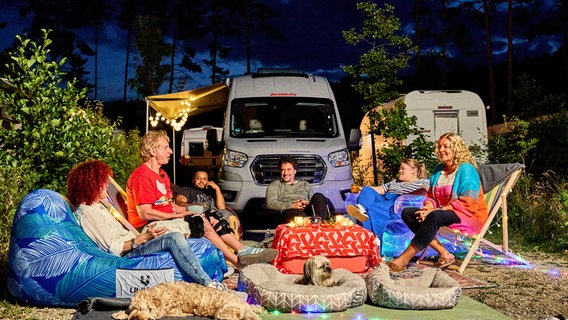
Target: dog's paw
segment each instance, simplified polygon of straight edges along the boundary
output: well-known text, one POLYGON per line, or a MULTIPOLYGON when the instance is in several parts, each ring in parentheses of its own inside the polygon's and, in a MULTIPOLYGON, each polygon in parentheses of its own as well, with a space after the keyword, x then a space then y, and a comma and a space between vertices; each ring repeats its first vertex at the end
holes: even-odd
POLYGON ((129 316, 128 315, 125 311, 119 311, 112 314, 112 318, 118 320, 123 320, 128 319, 129 316))

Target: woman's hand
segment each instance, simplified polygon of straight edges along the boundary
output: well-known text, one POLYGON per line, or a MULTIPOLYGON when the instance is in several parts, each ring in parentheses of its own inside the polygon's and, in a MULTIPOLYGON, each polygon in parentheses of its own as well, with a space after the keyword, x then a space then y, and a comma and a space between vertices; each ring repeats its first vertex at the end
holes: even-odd
POLYGON ((158 227, 157 228, 156 223, 153 223, 149 225, 146 233, 145 234, 148 238, 146 241, 156 238, 160 237, 168 231, 168 229, 164 227, 158 227))
POLYGON ((423 222, 428 215, 429 214, 434 210, 433 208, 424 206, 417 211, 416 212, 416 218, 419 222, 423 222))

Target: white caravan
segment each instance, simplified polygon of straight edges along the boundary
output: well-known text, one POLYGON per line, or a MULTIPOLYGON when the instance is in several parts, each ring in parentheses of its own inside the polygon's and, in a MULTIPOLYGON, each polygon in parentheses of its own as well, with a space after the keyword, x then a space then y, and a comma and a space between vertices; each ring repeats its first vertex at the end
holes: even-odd
MULTIPOLYGON (((405 103, 408 116, 417 116, 417 126, 421 129, 427 140, 433 142, 442 134, 448 132, 456 132, 460 134, 469 148, 474 153, 479 152, 487 140, 486 109, 480 97, 473 92, 461 90, 420 90, 411 92, 400 97, 405 103)), ((372 145, 367 114, 362 121, 360 128, 362 132, 362 145, 359 155, 359 164, 365 168, 369 168, 364 178, 366 184, 373 184, 372 163, 372 145)), ((374 136, 376 150, 390 143, 381 136, 374 136)), ((383 108, 387 109, 391 108, 398 99, 384 104, 383 108)), ((416 138, 412 135, 406 143, 410 143, 416 138)))
MULTIPOLYGON (((459 133, 464 140, 467 146, 474 151, 478 151, 487 141, 487 129, 485 105, 479 96, 473 92, 461 90, 422 90, 418 91, 413 91, 404 96, 404 100, 408 116, 417 116, 417 126, 422 129, 423 134, 429 137, 428 141, 434 141, 442 134, 448 132, 454 132, 459 133)), ((409 138, 410 142, 413 140, 413 136, 409 138)))
POLYGON ((309 181, 314 192, 320 192, 330 199, 333 206, 330 210, 344 212, 345 193, 349 192, 353 182, 350 159, 348 149, 358 149, 360 145, 360 129, 353 129, 347 145, 344 132, 335 99, 329 83, 325 78, 307 74, 301 71, 285 69, 259 69, 257 73, 237 77, 226 80, 229 91, 223 131, 224 151, 220 177, 220 185, 228 206, 241 213, 249 201, 264 201, 267 185, 280 177, 279 160, 286 155, 294 156, 298 163, 296 179, 309 181))

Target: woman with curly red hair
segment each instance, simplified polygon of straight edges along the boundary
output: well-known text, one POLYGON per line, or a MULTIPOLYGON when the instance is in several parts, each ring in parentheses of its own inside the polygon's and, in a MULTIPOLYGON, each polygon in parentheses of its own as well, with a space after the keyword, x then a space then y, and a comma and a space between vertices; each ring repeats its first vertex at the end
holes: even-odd
POLYGON ((116 256, 137 256, 167 251, 171 254, 180 271, 200 284, 222 290, 227 290, 223 283, 212 280, 202 268, 197 257, 191 249, 184 236, 177 232, 166 233, 167 229, 162 227, 157 227, 152 223, 148 228, 146 233, 138 235, 128 230, 118 221, 114 218, 109 210, 110 205, 107 201, 107 190, 108 180, 113 174, 109 165, 99 160, 91 160, 79 164, 70 170, 67 181, 68 191, 67 195, 71 203, 75 208, 75 215, 79 224, 88 236, 102 249, 116 256))

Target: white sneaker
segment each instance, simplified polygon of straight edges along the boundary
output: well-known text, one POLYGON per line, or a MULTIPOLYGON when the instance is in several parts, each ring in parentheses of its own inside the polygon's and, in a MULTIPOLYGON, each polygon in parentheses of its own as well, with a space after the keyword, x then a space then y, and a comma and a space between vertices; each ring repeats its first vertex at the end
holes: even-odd
POLYGON ((368 216, 366 211, 363 206, 359 204, 353 205, 349 204, 346 208, 347 211, 349 215, 361 222, 364 222, 368 220, 368 216))
POLYGON ((225 284, 221 282, 215 281, 215 280, 211 282, 206 286, 208 287, 223 291, 227 291, 229 290, 225 284))

